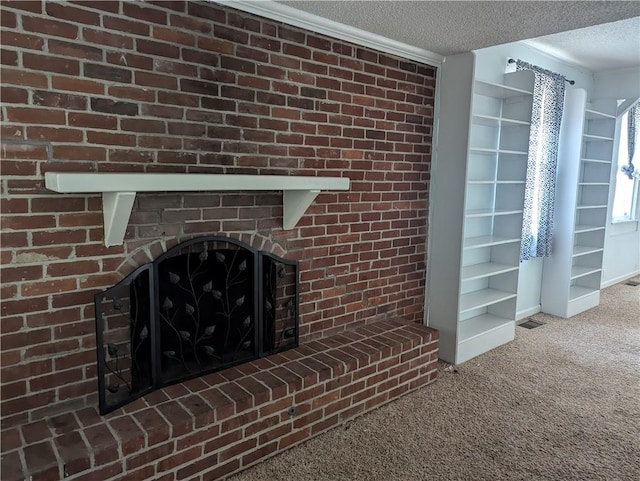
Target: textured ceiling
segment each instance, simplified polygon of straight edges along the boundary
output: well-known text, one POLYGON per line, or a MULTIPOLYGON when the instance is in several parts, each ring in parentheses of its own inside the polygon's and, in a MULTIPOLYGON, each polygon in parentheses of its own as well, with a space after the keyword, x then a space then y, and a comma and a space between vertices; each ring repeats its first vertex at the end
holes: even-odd
POLYGON ((537 38, 528 42, 532 46, 568 61, 585 67, 592 71, 610 70, 640 66, 640 16, 629 19, 623 20, 537 38))
MULTIPOLYGON (((443 55, 447 55, 581 28, 640 16, 640 2, 635 1, 322 1, 278 0, 282 4, 411 45, 443 55)), ((568 36, 561 39, 565 47, 584 45, 584 38, 572 42, 568 36)))

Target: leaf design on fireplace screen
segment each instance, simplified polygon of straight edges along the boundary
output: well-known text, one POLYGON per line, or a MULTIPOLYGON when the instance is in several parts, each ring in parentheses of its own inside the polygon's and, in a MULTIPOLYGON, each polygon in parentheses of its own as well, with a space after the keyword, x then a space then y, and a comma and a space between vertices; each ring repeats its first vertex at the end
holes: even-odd
POLYGON ((115 286, 95 296, 100 412, 105 414, 157 388, 199 376, 298 346, 298 264, 266 252, 260 252, 241 242, 224 237, 203 237, 182 243, 136 271, 115 286))
POLYGON ((149 323, 150 315, 148 301, 152 285, 152 271, 149 264, 138 269, 120 283, 103 293, 96 296, 96 309, 99 393, 100 405, 119 406, 129 401, 132 395, 136 397, 150 391, 152 384, 152 374, 149 360, 151 345, 149 323))

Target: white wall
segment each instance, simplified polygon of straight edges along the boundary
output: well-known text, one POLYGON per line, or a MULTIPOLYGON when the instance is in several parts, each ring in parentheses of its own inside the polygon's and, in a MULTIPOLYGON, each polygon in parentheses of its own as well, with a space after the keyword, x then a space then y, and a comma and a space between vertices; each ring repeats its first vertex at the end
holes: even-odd
MULTIPOLYGON (((640 226, 638 221, 615 223, 607 223, 603 261, 602 287, 606 287, 636 275, 640 274, 640 226)), ((640 97, 640 68, 635 68, 598 73, 594 75, 594 98, 632 99, 640 97)), ((612 206, 615 184, 616 172, 612 170, 612 179, 609 202, 609 206, 612 206)), ((610 209, 608 213, 610 220, 611 214, 610 209)), ((617 129, 621 127, 619 122, 617 129)))
MULTIPOLYGON (((521 43, 513 43, 476 50, 476 78, 489 81, 500 82, 504 73, 508 58, 520 59, 524 61, 563 75, 568 79, 576 81, 574 87, 567 83, 567 89, 576 88, 583 88, 588 92, 593 89, 593 74, 587 70, 576 67, 554 58, 528 45, 521 43)), ((523 262, 520 269, 516 312, 518 320, 541 311, 541 296, 543 261, 542 257, 523 262)))
POLYGON ((603 263, 602 287, 606 287, 634 276, 640 274, 640 238, 639 223, 635 221, 633 222, 625 222, 607 225, 604 250, 603 263))
POLYGON ((592 95, 592 99, 617 99, 636 98, 640 97, 640 67, 600 72, 594 74, 594 87, 592 95))

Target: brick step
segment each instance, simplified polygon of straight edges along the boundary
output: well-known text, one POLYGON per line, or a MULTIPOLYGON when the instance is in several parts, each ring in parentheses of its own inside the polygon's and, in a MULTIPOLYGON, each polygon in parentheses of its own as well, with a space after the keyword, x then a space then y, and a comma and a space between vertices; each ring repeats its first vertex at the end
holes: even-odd
POLYGON ((298 348, 159 390, 105 416, 100 416, 93 407, 5 430, 2 434, 2 480, 9 481, 26 479, 41 480, 67 479, 78 480, 152 479, 156 480, 217 479, 242 470, 264 459, 354 418, 436 379, 438 351, 438 332, 430 328, 398 320, 388 320, 363 326, 357 329, 305 344, 298 348))

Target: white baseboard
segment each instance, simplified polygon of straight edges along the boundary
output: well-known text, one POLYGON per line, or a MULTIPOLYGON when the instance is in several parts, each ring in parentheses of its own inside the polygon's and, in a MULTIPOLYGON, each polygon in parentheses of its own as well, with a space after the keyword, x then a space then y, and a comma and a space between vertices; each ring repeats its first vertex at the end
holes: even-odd
POLYGON ((516 312, 516 321, 519 321, 525 318, 541 312, 541 305, 539 304, 530 308, 526 309, 516 312))
POLYGON ((636 270, 635 272, 628 273, 610 280, 604 281, 601 284, 601 289, 604 288, 609 287, 613 285, 621 282, 636 276, 640 275, 640 270, 636 270))

